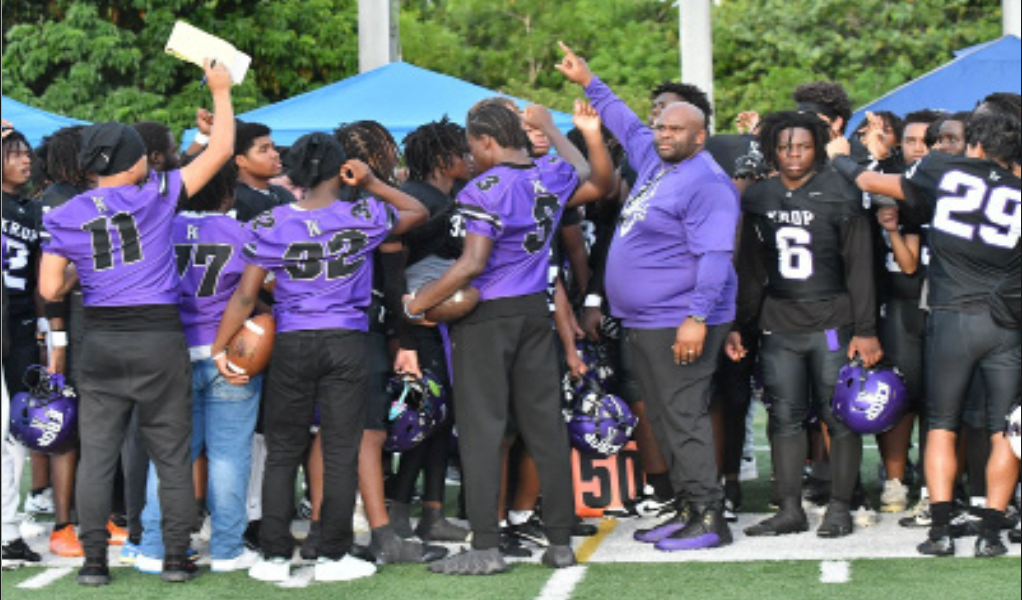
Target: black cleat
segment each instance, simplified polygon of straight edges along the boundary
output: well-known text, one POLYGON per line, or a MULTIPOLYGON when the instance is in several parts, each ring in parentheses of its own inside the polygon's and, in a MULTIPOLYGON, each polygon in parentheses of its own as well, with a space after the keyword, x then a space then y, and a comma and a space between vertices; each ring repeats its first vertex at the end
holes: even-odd
POLYGON ((532 558, 533 552, 522 545, 520 541, 508 531, 508 528, 503 528, 501 534, 501 540, 499 548, 499 552, 504 556, 512 558, 532 558))
POLYGON ((23 539, 18 538, 5 545, 2 546, 2 566, 3 570, 10 570, 19 568, 27 564, 33 564, 41 562, 41 556, 35 552, 25 543, 23 539))
POLYGON ((808 531, 809 525, 806 513, 797 499, 793 501, 782 501, 785 507, 777 514, 763 521, 744 530, 746 535, 750 537, 773 537, 801 533, 808 531))
POLYGON ((503 573, 507 571, 507 565, 499 549, 489 549, 487 550, 469 550, 442 560, 431 563, 428 567, 429 571, 436 574, 459 576, 485 576, 503 573))
POLYGON ((927 540, 917 547, 918 553, 929 556, 946 557, 951 557, 955 555, 955 544, 954 539, 950 534, 948 528, 931 528, 927 540))
POLYGON ((540 548, 547 548, 550 544, 546 536, 543 522, 534 514, 527 522, 517 525, 511 525, 509 528, 510 534, 523 543, 530 543, 540 548))
POLYGON ((164 582, 171 583, 185 583, 198 577, 200 573, 196 564, 191 560, 186 557, 176 557, 168 555, 164 560, 161 578, 164 582))
POLYGON ((1018 544, 1022 543, 1022 530, 1020 530, 1020 526, 1016 524, 1016 527, 1009 532, 1009 541, 1014 544, 1018 544))
POLYGON ((109 585, 111 580, 107 560, 105 556, 92 559, 86 559, 84 566, 80 569, 76 577, 76 581, 79 585, 89 587, 99 587, 109 585))
POLYGON ((988 530, 983 530, 977 539, 975 545, 975 556, 978 558, 992 558, 1002 556, 1008 553, 1008 549, 1004 544, 999 530, 992 531, 988 530))
POLYGON ((853 519, 851 514, 849 505, 843 502, 836 500, 832 500, 828 505, 826 513, 820 526, 817 531, 818 538, 833 539, 844 537, 851 535, 854 529, 853 519))
POLYGON ((542 557, 542 564, 555 569, 560 569, 572 567, 578 564, 574 552, 570 546, 563 546, 551 545, 545 552, 542 557))
POLYGON ((572 530, 572 537, 592 537, 598 534, 599 528, 595 525, 587 523, 579 517, 576 517, 575 523, 572 530))
POLYGON ((300 555, 303 560, 310 561, 315 561, 319 558, 318 550, 321 534, 321 528, 320 521, 311 521, 309 531, 305 539, 302 543, 300 549, 300 555))
POLYGON ((982 515, 970 508, 963 511, 953 518, 950 525, 950 534, 953 538, 958 539, 965 537, 970 537, 979 535, 982 527, 982 515))

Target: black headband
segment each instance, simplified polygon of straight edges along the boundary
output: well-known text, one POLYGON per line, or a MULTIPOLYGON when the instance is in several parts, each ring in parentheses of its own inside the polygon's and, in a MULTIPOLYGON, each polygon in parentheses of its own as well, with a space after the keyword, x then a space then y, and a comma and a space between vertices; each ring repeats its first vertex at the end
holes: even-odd
POLYGON ((146 147, 139 133, 134 128, 118 123, 111 122, 89 126, 81 132, 82 148, 80 154, 80 159, 85 172, 103 176, 115 175, 129 170, 146 154, 146 147))
POLYGON ((829 120, 833 120, 839 116, 835 110, 828 106, 814 102, 805 101, 798 103, 797 110, 800 112, 817 114, 826 116, 829 120))

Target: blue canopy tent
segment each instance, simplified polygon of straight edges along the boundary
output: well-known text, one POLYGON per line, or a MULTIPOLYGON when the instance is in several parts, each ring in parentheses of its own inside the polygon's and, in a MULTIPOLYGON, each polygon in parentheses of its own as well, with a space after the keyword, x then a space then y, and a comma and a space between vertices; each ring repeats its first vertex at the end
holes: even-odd
POLYGON ((88 124, 87 122, 78 120, 37 109, 7 97, 2 96, 2 117, 12 123, 16 129, 24 135, 34 147, 38 145, 44 137, 62 128, 74 125, 88 124))
MULTIPOLYGON (((364 120, 378 121, 386 127, 399 142, 410 132, 421 125, 447 116, 453 121, 463 124, 469 109, 479 100, 502 95, 489 89, 403 62, 397 62, 286 100, 239 115, 240 120, 267 124, 273 131, 274 142, 282 146, 289 146, 302 135, 316 131, 330 132, 342 123, 364 120)), ((565 132, 572 128, 572 116, 554 111, 555 124, 565 132)), ((189 144, 196 131, 190 130, 183 136, 189 144)), ((517 104, 524 107, 528 101, 511 98, 517 104)))
POLYGON ((995 92, 1022 93, 1022 41, 1016 36, 1005 37, 956 52, 956 59, 868 104, 853 115, 850 125, 855 126, 863 120, 866 112, 890 111, 901 116, 917 110, 928 108, 946 110, 951 112, 972 110, 978 101, 995 92))

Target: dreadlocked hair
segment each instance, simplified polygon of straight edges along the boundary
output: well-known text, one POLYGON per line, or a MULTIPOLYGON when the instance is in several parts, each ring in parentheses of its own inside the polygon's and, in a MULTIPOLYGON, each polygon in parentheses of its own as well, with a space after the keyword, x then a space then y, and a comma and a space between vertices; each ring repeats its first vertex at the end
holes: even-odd
POLYGON ((712 106, 706 93, 700 88, 694 85, 669 81, 665 81, 651 91, 650 99, 654 100, 659 96, 665 93, 670 93, 678 96, 684 100, 700 109, 704 113, 707 123, 712 119, 714 112, 712 106))
POLYGON ((1022 120, 1022 95, 1013 93, 999 92, 988 96, 980 103, 986 105, 992 111, 996 113, 1015 118, 1017 120, 1022 120))
POLYGON ((765 160, 775 171, 780 166, 777 147, 781 140, 782 132, 792 129, 803 129, 809 131, 813 138, 815 152, 816 170, 822 170, 826 164, 827 158, 826 146, 830 139, 828 125, 815 114, 790 111, 767 114, 763 119, 759 130, 758 139, 765 160))
POLYGON ((334 136, 341 144, 348 158, 360 160, 368 165, 378 179, 392 186, 397 183, 395 170, 400 160, 400 150, 398 144, 388 130, 382 125, 375 121, 364 120, 342 125, 334 131, 334 136))
POLYGON ((50 180, 56 183, 66 183, 78 188, 86 188, 89 183, 88 175, 82 167, 79 156, 81 148, 81 133, 85 126, 71 126, 59 130, 46 139, 45 166, 46 173, 50 180))
POLYGON ((832 112, 834 117, 842 117, 846 129, 852 114, 852 108, 851 103, 845 90, 841 84, 833 82, 820 81, 799 86, 793 93, 793 100, 797 103, 811 103, 820 105, 827 108, 832 112))
POLYGON ((446 170, 453 167, 457 159, 469 153, 464 127, 450 121, 446 116, 442 120, 429 123, 421 126, 410 133, 403 139, 405 163, 409 171, 409 179, 416 181, 426 181, 436 169, 446 170))
MULTIPOLYGON (((890 128, 895 136, 896 140, 900 143, 902 139, 906 123, 897 115, 889 111, 879 111, 874 114, 882 119, 885 125, 890 128)), ((858 135, 865 134, 869 127, 869 118, 863 120, 854 128, 854 132, 858 135)))
MULTIPOLYGON (((180 210, 195 212, 219 212, 227 199, 231 199, 232 205, 237 181, 238 173, 233 161, 228 161, 209 181, 203 188, 180 204, 180 210)), ((193 162, 201 155, 191 156, 186 158, 184 166, 193 162)))
POLYGON ((529 145, 529 140, 518 113, 508 107, 506 99, 487 99, 476 104, 469 112, 467 122, 467 133, 473 137, 490 136, 501 147, 511 149, 527 149, 529 145))

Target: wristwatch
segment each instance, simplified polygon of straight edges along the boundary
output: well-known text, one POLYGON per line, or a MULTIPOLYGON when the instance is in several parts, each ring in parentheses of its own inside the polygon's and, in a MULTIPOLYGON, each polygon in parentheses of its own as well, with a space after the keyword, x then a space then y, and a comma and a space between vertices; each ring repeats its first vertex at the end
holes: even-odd
POLYGON ((699 324, 703 324, 705 325, 707 321, 707 317, 706 316, 696 315, 690 315, 689 319, 690 318, 694 321, 699 324))

